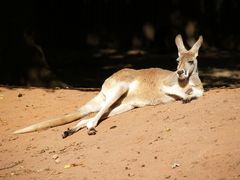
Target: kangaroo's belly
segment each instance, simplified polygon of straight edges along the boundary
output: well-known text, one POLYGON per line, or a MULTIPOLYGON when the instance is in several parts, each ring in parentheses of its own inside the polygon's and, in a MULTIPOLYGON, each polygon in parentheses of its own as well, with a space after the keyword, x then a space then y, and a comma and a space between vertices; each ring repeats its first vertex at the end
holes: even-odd
POLYGON ((149 105, 154 105, 166 103, 171 102, 175 100, 173 97, 167 95, 162 91, 161 90, 161 83, 159 80, 158 84, 152 83, 139 83, 137 80, 132 82, 129 86, 129 91, 119 100, 123 103, 127 103, 132 105, 136 107, 141 107, 149 105))
POLYGON ((172 98, 168 97, 161 91, 161 87, 163 83, 163 81, 168 75, 172 73, 171 71, 165 70, 158 68, 151 68, 149 69, 143 69, 139 70, 125 69, 121 70, 106 80, 104 84, 102 89, 104 94, 108 94, 108 93, 110 89, 123 83, 127 84, 128 88, 129 88, 126 94, 125 94, 117 101, 120 103, 125 103, 130 104, 136 107, 140 107, 148 105, 154 105, 167 102, 172 101, 172 98))

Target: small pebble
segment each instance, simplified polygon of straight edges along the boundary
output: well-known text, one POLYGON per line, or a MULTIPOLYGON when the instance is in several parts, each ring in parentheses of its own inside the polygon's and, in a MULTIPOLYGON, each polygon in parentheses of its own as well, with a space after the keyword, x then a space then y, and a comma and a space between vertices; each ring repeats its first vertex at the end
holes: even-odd
POLYGON ((113 125, 115 126, 110 127, 110 129, 113 129, 117 127, 118 126, 113 125))
POLYGON ((59 157, 58 154, 54 154, 52 157, 52 159, 56 159, 55 160, 59 157))
POLYGON ((61 162, 60 158, 58 158, 55 160, 56 163, 60 163, 61 162))
POLYGON ((179 165, 181 164, 176 163, 175 162, 172 166, 172 169, 174 169, 181 166, 179 165))

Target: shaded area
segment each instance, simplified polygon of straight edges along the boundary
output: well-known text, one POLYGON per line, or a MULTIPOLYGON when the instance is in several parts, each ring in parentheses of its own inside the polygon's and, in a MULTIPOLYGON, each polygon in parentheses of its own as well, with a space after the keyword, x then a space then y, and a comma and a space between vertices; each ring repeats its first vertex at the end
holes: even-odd
MULTIPOLYGON (((80 64, 82 63, 76 64, 77 60, 72 62, 70 61, 67 62, 63 59, 71 59, 68 55, 63 55, 59 56, 58 62, 62 61, 66 63, 58 63, 58 66, 54 68, 59 70, 56 72, 61 79, 68 84, 74 87, 100 87, 104 80, 113 73, 123 68, 133 68, 137 69, 154 67, 158 67, 166 69, 175 70, 177 65, 176 61, 177 55, 177 49, 175 53, 167 54, 164 55, 160 54, 147 53, 143 55, 132 55, 116 53, 105 55, 96 53, 90 56, 98 56, 96 57, 90 57, 78 55, 75 54, 76 57, 87 60, 84 65, 80 64), (65 72, 72 72, 70 73, 63 73, 65 72)), ((199 73, 202 80, 206 89, 210 88, 219 87, 240 87, 240 53, 224 52, 221 53, 217 52, 207 52, 201 51, 198 58, 199 73)))
POLYGON ((0 84, 9 85, 56 87, 100 87, 105 78, 121 68, 127 67, 139 69, 139 68, 158 67, 174 70, 176 66, 175 60, 177 56, 177 52, 174 41, 176 34, 181 33, 187 47, 191 47, 197 37, 202 34, 204 38, 204 43, 201 49, 199 67, 203 79, 206 83, 206 87, 223 86, 239 86, 239 73, 215 77, 212 68, 220 68, 224 71, 239 71, 240 30, 236 23, 239 16, 240 3, 236 0, 222 0, 216 1, 198 0, 193 2, 189 0, 171 0, 166 2, 155 0, 146 1, 128 0, 117 1, 111 0, 98 1, 84 0, 73 2, 62 0, 51 0, 46 2, 42 1, 6 1, 1 3, 1 19, 2 27, 0 31, 0 84))

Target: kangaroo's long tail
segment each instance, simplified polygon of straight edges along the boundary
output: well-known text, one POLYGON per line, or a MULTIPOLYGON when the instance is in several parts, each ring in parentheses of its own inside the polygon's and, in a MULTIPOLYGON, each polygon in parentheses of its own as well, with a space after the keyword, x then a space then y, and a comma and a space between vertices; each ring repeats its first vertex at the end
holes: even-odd
POLYGON ((68 114, 61 117, 55 118, 40 122, 41 123, 34 124, 29 126, 22 129, 20 129, 14 132, 14 134, 19 134, 31 132, 35 131, 49 128, 58 126, 72 122, 82 117, 83 116, 81 112, 74 112, 69 114, 68 114))

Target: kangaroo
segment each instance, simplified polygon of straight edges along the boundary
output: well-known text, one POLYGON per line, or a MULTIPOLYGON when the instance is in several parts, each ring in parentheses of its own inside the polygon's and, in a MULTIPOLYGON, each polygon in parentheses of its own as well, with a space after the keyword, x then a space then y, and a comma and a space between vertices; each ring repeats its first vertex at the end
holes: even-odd
POLYGON ((99 120, 137 108, 154 105, 162 104, 178 100, 182 100, 185 103, 189 102, 193 99, 197 98, 203 95, 204 89, 198 74, 197 61, 198 52, 203 40, 201 35, 190 50, 186 50, 181 35, 177 35, 175 41, 178 51, 178 56, 177 60, 178 64, 177 69, 175 72, 158 68, 153 68, 136 70, 132 69, 123 69, 113 74, 113 75, 106 79, 102 86, 101 91, 91 100, 77 110, 77 111, 58 118, 47 120, 13 132, 16 134, 31 132, 61 125, 77 120, 91 113, 96 113, 94 117, 81 120, 77 125, 63 132, 62 138, 65 138, 73 134, 82 128, 87 127, 89 135, 93 135, 97 132, 95 129, 98 124, 99 120))

